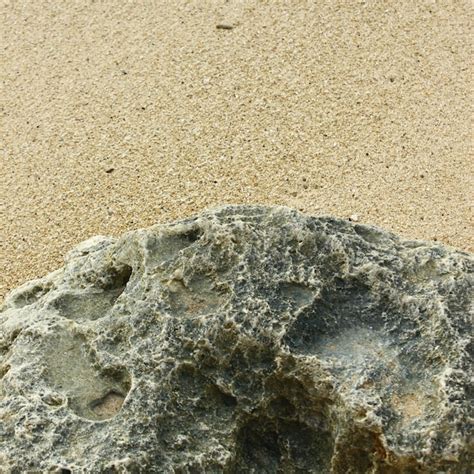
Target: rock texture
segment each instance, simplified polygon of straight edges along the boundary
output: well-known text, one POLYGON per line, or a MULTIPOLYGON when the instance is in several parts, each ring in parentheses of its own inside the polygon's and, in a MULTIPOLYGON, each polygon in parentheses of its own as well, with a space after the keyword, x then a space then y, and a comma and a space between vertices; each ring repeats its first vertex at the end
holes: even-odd
POLYGON ((469 392, 469 337, 472 313, 473 257, 432 243, 403 240, 379 229, 328 217, 310 217, 282 207, 228 206, 177 223, 131 232, 121 238, 93 237, 69 253, 63 268, 45 277, 22 286, 10 294, 0 311, 0 472, 139 472, 324 473, 467 472, 472 460, 468 443, 469 392))

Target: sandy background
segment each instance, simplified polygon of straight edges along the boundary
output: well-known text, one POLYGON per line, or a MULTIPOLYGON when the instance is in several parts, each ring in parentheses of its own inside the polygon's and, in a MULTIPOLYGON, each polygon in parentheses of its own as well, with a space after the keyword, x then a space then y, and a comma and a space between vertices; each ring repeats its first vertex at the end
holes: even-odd
POLYGON ((436 240, 467 250, 474 250, 472 202, 474 197, 472 143, 472 3, 463 1, 307 2, 163 2, 3 1, 0 8, 0 180, 0 296, 24 281, 60 267, 63 256, 75 244, 95 234, 118 235, 124 231, 184 217, 210 206, 226 203, 260 203, 288 205, 308 212, 348 217, 357 213, 360 222, 373 223, 412 238, 436 240), (217 24, 231 25, 234 29, 216 29, 217 24))

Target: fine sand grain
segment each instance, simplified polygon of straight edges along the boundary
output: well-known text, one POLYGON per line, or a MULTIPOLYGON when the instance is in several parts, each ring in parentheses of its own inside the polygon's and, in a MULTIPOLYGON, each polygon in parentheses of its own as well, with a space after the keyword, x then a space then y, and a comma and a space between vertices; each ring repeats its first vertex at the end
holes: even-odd
POLYGON ((59 267, 65 253, 77 243, 95 234, 118 235, 125 231, 186 216, 208 207, 226 203, 256 203, 288 205, 313 214, 331 214, 378 225, 411 238, 437 240, 465 250, 474 250, 471 203, 474 196, 472 148, 472 9, 470 1, 293 2, 61 1, 2 1, 0 8, 0 185, 0 297, 18 284, 59 267))

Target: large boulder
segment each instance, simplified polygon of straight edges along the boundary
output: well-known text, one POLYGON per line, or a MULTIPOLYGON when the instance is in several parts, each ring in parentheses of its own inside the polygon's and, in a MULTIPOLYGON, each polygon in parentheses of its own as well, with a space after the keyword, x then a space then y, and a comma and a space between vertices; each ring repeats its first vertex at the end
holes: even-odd
POLYGON ((41 279, 27 283, 10 293, 0 311, 0 472, 28 472, 93 473, 105 472, 350 473, 468 472, 471 460, 468 443, 469 348, 473 293, 473 258, 469 254, 427 242, 403 240, 380 229, 329 217, 311 217, 283 207, 227 206, 176 223, 130 232, 118 239, 94 236, 68 254, 64 267, 41 279))

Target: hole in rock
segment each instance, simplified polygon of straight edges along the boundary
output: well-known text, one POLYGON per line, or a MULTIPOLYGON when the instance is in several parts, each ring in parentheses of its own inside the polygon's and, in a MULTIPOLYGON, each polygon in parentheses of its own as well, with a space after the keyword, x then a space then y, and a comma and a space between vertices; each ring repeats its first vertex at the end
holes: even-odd
POLYGON ((58 393, 68 399, 68 406, 75 414, 83 418, 93 420, 103 420, 111 418, 119 412, 131 387, 131 377, 128 371, 123 367, 116 367, 103 370, 97 369, 97 362, 93 352, 89 350, 86 338, 78 334, 71 334, 65 330, 45 340, 44 361, 47 368, 46 379, 58 393))
POLYGON ((61 397, 55 394, 48 394, 43 397, 43 401, 47 404, 51 406, 59 406, 63 405, 64 401, 61 397))
POLYGON ((200 238, 202 234, 199 228, 185 232, 176 234, 170 233, 171 234, 166 233, 149 236, 146 244, 147 250, 146 257, 148 266, 156 266, 172 260, 177 257, 180 252, 190 246, 200 238))
POLYGON ((69 319, 78 320, 95 320, 105 316, 115 303, 115 302, 123 291, 123 287, 106 291, 98 292, 97 291, 84 293, 70 293, 64 294, 55 299, 52 305, 59 313, 60 315, 69 319))
POLYGON ((222 389, 215 385, 213 385, 208 388, 208 395, 220 405, 223 405, 224 407, 231 408, 235 407, 237 404, 237 400, 234 396, 229 393, 224 392, 222 389))
POLYGON ((374 382, 386 375, 389 367, 395 363, 397 356, 397 351, 391 347, 391 343, 387 336, 381 331, 376 331, 362 327, 358 328, 351 328, 342 330, 340 335, 321 337, 318 341, 318 346, 313 351, 324 359, 331 359, 336 363, 335 367, 342 371, 351 371, 355 374, 358 368, 363 367, 368 377, 365 383, 369 386, 373 386, 374 382))
POLYGON ((214 312, 226 302, 228 297, 228 291, 224 288, 218 288, 214 280, 211 276, 195 273, 186 286, 182 280, 172 280, 168 285, 169 292, 168 297, 170 307, 173 313, 180 314, 199 315, 214 312))
POLYGON ((279 467, 282 455, 280 448, 279 437, 274 426, 269 420, 261 419, 257 419, 247 423, 239 430, 237 440, 237 451, 236 468, 244 470, 241 472, 251 472, 252 468, 256 472, 277 472, 279 467))
POLYGON ((321 427, 310 427, 296 420, 285 420, 277 418, 269 418, 263 415, 250 420, 239 429, 237 437, 237 446, 234 472, 313 472, 324 473, 329 472, 330 463, 333 453, 333 438, 330 432, 321 427))
POLYGON ((295 282, 280 282, 273 297, 269 301, 270 305, 277 310, 282 310, 290 308, 296 310, 302 307, 309 305, 312 301, 314 297, 314 293, 310 288, 303 284, 295 282))
POLYGON ((10 336, 10 345, 13 344, 22 331, 23 330, 18 328, 14 330, 13 330, 10 336))
MULTIPOLYGON (((334 472, 352 472, 357 473, 380 472, 394 473, 401 471, 395 470, 384 470, 385 463, 381 466, 376 460, 386 458, 385 450, 377 435, 373 433, 358 429, 354 429, 339 436, 337 453, 333 460, 332 465, 334 472), (379 470, 373 471, 377 463, 379 470)), ((404 473, 411 473, 411 470, 407 469, 404 473)))
POLYGON ((115 303, 118 298, 123 292, 132 274, 133 268, 127 265, 117 268, 113 268, 106 277, 106 281, 100 284, 98 288, 91 289, 80 292, 72 292, 63 294, 53 301, 52 306, 64 317, 75 320, 95 320, 105 316, 115 303))
POLYGON ((111 418, 116 415, 121 408, 123 404, 125 397, 124 395, 116 391, 111 391, 107 393, 107 394, 100 398, 91 402, 90 407, 98 419, 106 419, 111 418))
POLYGON ((0 380, 8 373, 11 367, 8 365, 4 365, 6 366, 0 366, 0 380))
POLYGON ((132 267, 128 265, 124 265, 119 268, 114 268, 112 269, 107 281, 103 286, 103 290, 116 290, 121 289, 123 290, 129 281, 133 271, 132 267))
POLYGON ((98 375, 94 373, 84 380, 84 384, 74 395, 70 400, 70 406, 77 415, 87 419, 101 421, 113 418, 121 409, 125 399, 131 387, 131 379, 128 373, 124 368, 113 372, 105 372, 98 375))
POLYGON ((321 340, 340 334, 347 329, 365 327, 372 329, 377 329, 383 326, 384 322, 381 317, 382 312, 379 307, 374 301, 367 286, 355 280, 344 280, 337 277, 331 286, 323 289, 321 296, 300 314, 294 322, 285 337, 285 342, 292 350, 302 353, 312 353, 318 350, 321 340))
POLYGON ((31 288, 26 289, 15 297, 13 303, 15 307, 19 308, 33 304, 36 302, 50 290, 40 285, 36 285, 31 288))
POLYGON ((377 244, 384 240, 384 236, 382 232, 375 228, 369 226, 357 224, 354 227, 354 231, 368 243, 377 244))
POLYGON ((283 397, 278 397, 271 401, 269 405, 269 412, 273 415, 278 416, 281 418, 286 418, 294 416, 296 411, 294 405, 287 399, 283 397))
POLYGON ((179 234, 179 238, 182 240, 187 241, 189 245, 190 244, 200 239, 202 235, 202 231, 198 228, 194 228, 182 234, 179 234))

